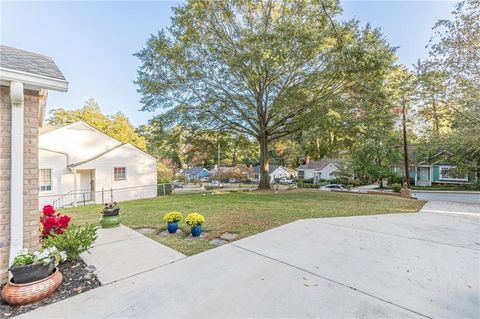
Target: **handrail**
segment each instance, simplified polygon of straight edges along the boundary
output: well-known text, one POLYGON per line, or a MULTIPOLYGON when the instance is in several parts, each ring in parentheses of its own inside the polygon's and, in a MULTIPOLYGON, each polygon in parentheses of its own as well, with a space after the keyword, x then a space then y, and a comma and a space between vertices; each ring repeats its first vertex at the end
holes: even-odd
POLYGON ((76 192, 73 190, 68 192, 64 194, 60 197, 53 201, 53 206, 56 208, 61 208, 70 205, 72 205, 75 201, 76 198, 78 202, 78 195, 82 195, 83 199, 81 200, 85 203, 88 199, 89 202, 92 198, 87 199, 85 195, 88 194, 90 198, 91 197, 91 190, 86 189, 84 190, 77 190, 76 192), (66 199, 70 199, 66 202, 65 204, 66 199))

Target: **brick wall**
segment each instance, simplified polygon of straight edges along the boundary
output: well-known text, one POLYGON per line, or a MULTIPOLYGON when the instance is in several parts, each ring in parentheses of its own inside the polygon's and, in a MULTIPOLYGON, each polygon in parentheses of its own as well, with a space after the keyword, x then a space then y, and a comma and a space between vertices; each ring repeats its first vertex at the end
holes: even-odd
MULTIPOLYGON (((39 248, 38 176, 38 127, 39 105, 39 96, 37 91, 24 90, 24 106, 25 110, 24 123, 24 217, 24 247, 33 250, 39 248)), ((4 283, 8 276, 7 268, 8 269, 10 229, 10 187, 11 147, 10 143, 11 135, 11 106, 9 92, 9 87, 1 86, 0 89, 0 282, 4 283)))
POLYGON ((7 278, 6 268, 8 268, 9 250, 9 225, 10 221, 9 217, 10 213, 10 159, 11 149, 10 145, 11 117, 11 108, 9 92, 9 88, 5 86, 1 86, 0 89, 0 282, 3 283, 7 278))

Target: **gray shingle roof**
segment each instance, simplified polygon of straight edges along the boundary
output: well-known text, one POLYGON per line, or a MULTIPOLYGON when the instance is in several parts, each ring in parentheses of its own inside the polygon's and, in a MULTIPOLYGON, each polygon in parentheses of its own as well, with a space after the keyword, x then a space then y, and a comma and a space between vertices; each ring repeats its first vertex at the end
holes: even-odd
MULTIPOLYGON (((196 168, 191 168, 184 171, 183 170, 183 174, 188 175, 192 174, 193 175, 197 175, 205 169, 201 167, 194 167, 196 168)), ((208 170, 207 171, 208 173, 208 170)))
POLYGON ((65 80, 65 77, 51 58, 43 55, 10 47, 4 45, 0 45, 0 67, 48 77, 63 80, 65 80))
POLYGON ((340 169, 343 167, 343 162, 339 159, 324 159, 322 160, 309 162, 308 164, 301 165, 296 169, 315 169, 320 170, 327 166, 328 164, 332 164, 336 166, 340 169))

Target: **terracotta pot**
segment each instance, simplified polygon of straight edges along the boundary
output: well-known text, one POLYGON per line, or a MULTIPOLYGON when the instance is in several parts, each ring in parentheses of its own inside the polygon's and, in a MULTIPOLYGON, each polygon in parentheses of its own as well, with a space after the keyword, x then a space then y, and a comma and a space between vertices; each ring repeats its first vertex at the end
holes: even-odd
POLYGON ((58 268, 55 268, 53 274, 48 277, 41 280, 29 283, 20 284, 16 284, 11 281, 4 286, 1 293, 2 299, 8 304, 16 306, 23 305, 39 301, 51 295, 60 285, 62 281, 62 275, 58 268))

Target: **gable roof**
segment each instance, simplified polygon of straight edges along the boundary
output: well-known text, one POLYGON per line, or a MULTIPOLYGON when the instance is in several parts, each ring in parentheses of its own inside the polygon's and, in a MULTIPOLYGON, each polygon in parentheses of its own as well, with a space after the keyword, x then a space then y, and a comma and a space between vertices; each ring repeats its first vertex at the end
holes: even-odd
POLYGON ((197 175, 204 170, 208 172, 208 170, 202 167, 194 167, 196 168, 191 168, 183 171, 182 173, 184 174, 191 175, 197 175))
POLYGON ((79 125, 82 125, 87 127, 94 131, 95 131, 108 138, 109 139, 116 141, 117 143, 121 143, 121 142, 110 136, 106 134, 94 127, 83 121, 77 121, 77 122, 66 124, 54 126, 44 126, 46 127, 39 128, 39 135, 43 135, 60 129, 68 128, 79 125))
POLYGON ((127 143, 122 143, 96 155, 88 159, 75 163, 68 165, 68 167, 75 167, 92 161, 101 157, 106 154, 111 152, 114 150, 124 146, 127 143))
MULTIPOLYGON (((282 167, 284 166, 278 165, 269 165, 269 174, 273 173, 274 171, 280 167, 284 168, 282 167)), ((258 174, 262 173, 261 172, 261 168, 258 164, 258 166, 253 167, 253 173, 258 174)))
POLYGON ((316 161, 312 161, 307 164, 300 165, 297 169, 310 169, 321 170, 330 164, 334 165, 335 166, 340 169, 343 167, 343 162, 339 159, 324 159, 322 160, 316 161))
POLYGON ((3 45, 0 45, 0 67, 3 68, 37 75, 60 80, 65 80, 64 76, 54 61, 50 57, 36 53, 23 50, 3 45))

